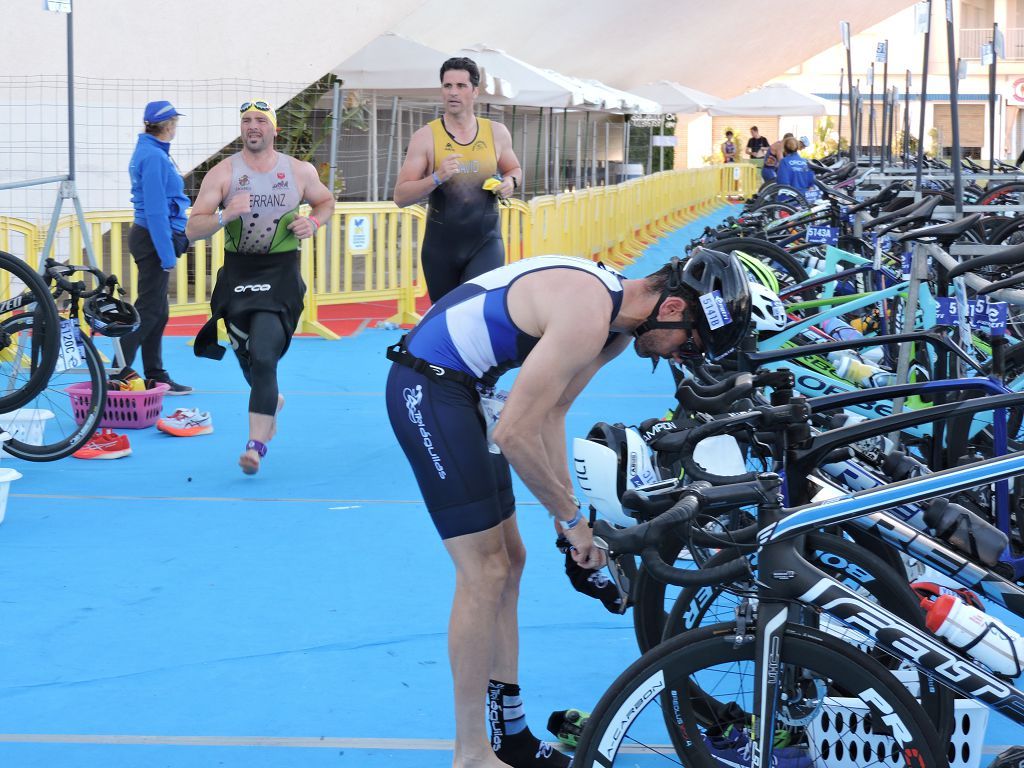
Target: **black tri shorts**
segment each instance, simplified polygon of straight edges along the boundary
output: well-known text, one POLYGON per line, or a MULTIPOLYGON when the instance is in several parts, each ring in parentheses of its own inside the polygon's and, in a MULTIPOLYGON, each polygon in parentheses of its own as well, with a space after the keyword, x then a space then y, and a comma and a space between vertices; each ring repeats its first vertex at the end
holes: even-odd
POLYGON ((515 506, 509 465, 503 456, 489 452, 484 421, 478 407, 479 398, 476 392, 464 384, 441 380, 396 363, 392 365, 386 387, 386 405, 393 431, 412 468, 428 510, 442 540, 494 528, 514 513, 515 506))

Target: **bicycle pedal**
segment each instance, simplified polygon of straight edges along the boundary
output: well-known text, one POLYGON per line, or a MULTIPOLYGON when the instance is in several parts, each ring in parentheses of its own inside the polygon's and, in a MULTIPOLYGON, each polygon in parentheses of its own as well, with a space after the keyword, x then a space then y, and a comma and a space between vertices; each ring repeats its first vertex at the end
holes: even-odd
POLYGON ((574 709, 553 711, 548 719, 547 729, 562 743, 573 748, 577 746, 579 738, 590 717, 590 713, 582 710, 574 709))

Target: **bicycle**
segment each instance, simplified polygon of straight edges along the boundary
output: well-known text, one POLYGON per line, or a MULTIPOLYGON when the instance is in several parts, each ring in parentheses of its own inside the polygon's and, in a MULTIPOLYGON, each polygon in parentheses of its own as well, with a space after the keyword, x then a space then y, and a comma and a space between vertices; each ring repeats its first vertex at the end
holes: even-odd
MULTIPOLYGON (((729 545, 739 551, 756 552, 756 619, 749 599, 734 621, 683 634, 649 651, 614 683, 593 712, 577 751, 578 765, 614 765, 627 738, 634 754, 639 750, 667 760, 681 757, 697 765, 715 764, 703 736, 717 726, 755 723, 754 766, 771 764, 775 728, 804 725, 830 707, 830 694, 841 693, 860 700, 876 728, 880 721, 887 723, 885 756, 901 754, 911 765, 941 765, 946 747, 935 739, 934 727, 904 685, 874 659, 816 629, 794 623, 790 611, 818 611, 863 632, 866 640, 919 672, 928 671, 940 684, 998 710, 1015 722, 1024 723, 1024 694, 996 675, 810 565, 796 550, 800 537, 822 527, 869 515, 870 524, 888 545, 914 557, 1019 615, 1024 615, 1024 590, 882 510, 1014 477, 1024 472, 1024 452, 791 509, 783 509, 779 495, 782 479, 767 472, 750 481, 716 488, 682 487, 680 501, 654 521, 618 532, 599 520, 594 531, 612 555, 639 554, 653 576, 685 587, 753 580, 749 561, 742 555, 712 570, 682 571, 661 560, 657 545, 667 534, 686 538, 697 515, 719 508, 757 503, 757 524, 730 534, 729 545), (752 690, 707 692, 708 672, 726 675, 725 665, 753 664, 752 690), (675 749, 649 748, 651 719, 642 715, 654 703, 657 716, 667 726, 675 749), (731 710, 716 706, 728 694, 735 705, 731 710), (729 724, 713 720, 723 712, 731 712, 729 724), (628 737, 635 724, 641 729, 636 737, 628 737)), ((691 430, 693 443, 743 420, 741 415, 691 430)))
MULTIPOLYGON (((53 461, 69 456, 88 441, 97 427, 106 402, 107 385, 103 359, 90 336, 82 331, 80 318, 83 314, 92 328, 114 337, 138 325, 138 314, 133 308, 116 297, 123 294, 115 277, 92 267, 64 264, 48 258, 44 266, 43 275, 48 286, 52 286, 53 303, 60 305, 61 356, 44 387, 14 413, 43 421, 36 429, 43 436, 37 443, 16 436, 4 443, 4 450, 11 455, 30 461, 53 461), (76 411, 67 392, 68 386, 88 382, 91 395, 88 405, 76 411), (83 280, 71 281, 76 274, 91 275, 97 286, 90 291, 83 280)), ((22 319, 25 329, 32 329, 32 318, 22 319)))
POLYGON ((0 381, 5 382, 0 394, 0 414, 6 414, 24 406, 43 389, 52 374, 58 358, 59 346, 59 324, 57 308, 44 281, 25 262, 6 252, 0 251, 0 381))

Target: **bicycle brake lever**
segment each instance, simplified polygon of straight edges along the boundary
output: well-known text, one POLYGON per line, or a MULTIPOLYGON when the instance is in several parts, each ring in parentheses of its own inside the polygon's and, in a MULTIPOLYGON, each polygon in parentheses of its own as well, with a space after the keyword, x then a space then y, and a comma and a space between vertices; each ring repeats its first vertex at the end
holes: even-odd
MULTIPOLYGON (((630 584, 629 578, 626 574, 624 569, 619 561, 623 557, 633 557, 630 555, 623 555, 615 558, 608 558, 608 562, 607 566, 619 596, 618 611, 620 615, 624 614, 629 606, 630 584)), ((598 539, 595 536, 594 543, 597 544, 598 539)))

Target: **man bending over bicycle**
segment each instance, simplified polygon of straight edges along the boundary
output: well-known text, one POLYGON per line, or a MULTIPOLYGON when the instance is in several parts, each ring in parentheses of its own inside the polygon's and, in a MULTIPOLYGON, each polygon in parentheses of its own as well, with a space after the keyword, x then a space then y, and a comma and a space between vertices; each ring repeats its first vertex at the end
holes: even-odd
POLYGON ((653 360, 728 353, 745 337, 750 317, 750 294, 744 270, 733 256, 700 248, 685 261, 675 260, 647 278, 629 280, 588 260, 554 256, 535 257, 490 271, 457 287, 434 305, 415 329, 387 352, 393 362, 386 388, 387 408, 394 432, 413 469, 429 512, 456 568, 456 589, 449 628, 449 651, 454 681, 456 732, 453 766, 567 766, 568 759, 537 740, 526 725, 518 683, 518 591, 526 553, 516 522, 509 464, 561 526, 578 564, 592 570, 605 564, 573 492, 566 451, 565 417, 569 407, 599 368, 624 350, 632 336, 637 354, 653 360), (491 390, 502 372, 521 366, 495 425, 491 390), (480 703, 487 691, 492 748, 487 746, 480 703))

